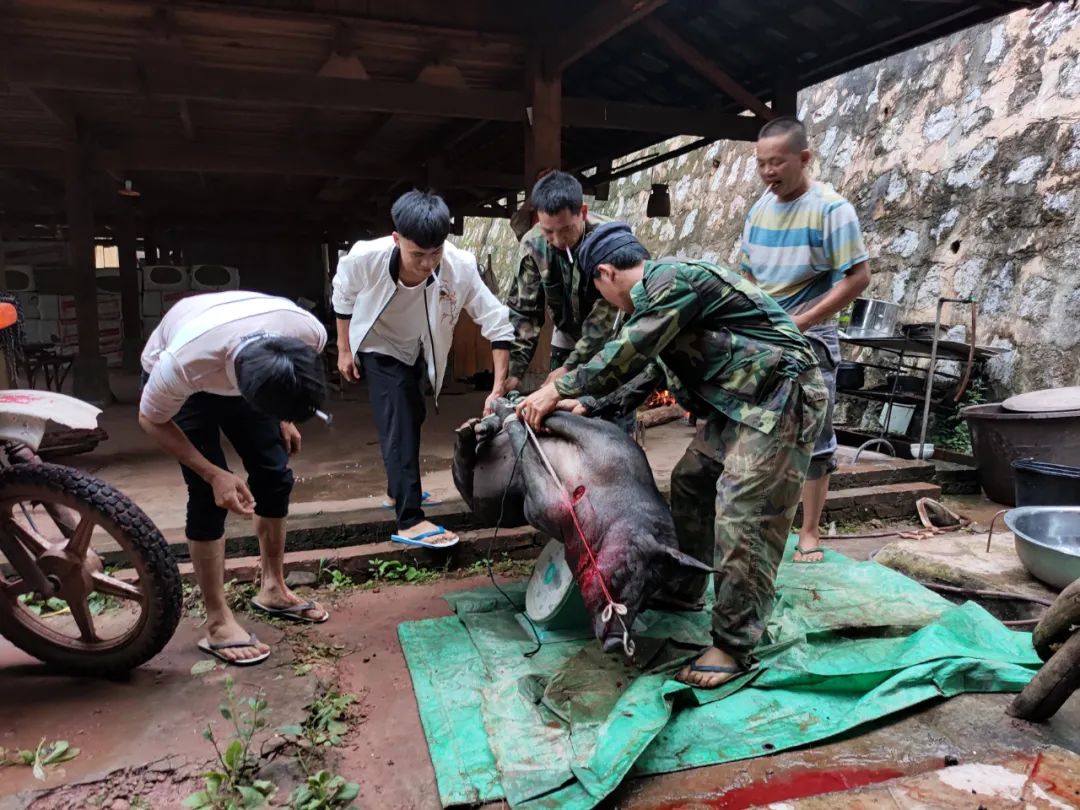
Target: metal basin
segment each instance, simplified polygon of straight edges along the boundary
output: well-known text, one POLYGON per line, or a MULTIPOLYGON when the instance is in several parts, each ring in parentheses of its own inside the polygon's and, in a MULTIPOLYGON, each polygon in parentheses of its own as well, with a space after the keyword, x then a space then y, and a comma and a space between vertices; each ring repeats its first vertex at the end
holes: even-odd
POLYGON ((1004 519, 1009 529, 1014 533, 1016 551, 1026 569, 1035 577, 1061 590, 1080 578, 1080 507, 1034 506, 1014 509, 1006 513, 1004 519))

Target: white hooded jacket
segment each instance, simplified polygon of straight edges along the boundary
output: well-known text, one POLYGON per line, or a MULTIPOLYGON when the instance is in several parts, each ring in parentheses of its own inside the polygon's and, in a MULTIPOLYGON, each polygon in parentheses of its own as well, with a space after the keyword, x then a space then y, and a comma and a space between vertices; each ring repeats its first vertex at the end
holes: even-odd
MULTIPOLYGON (((474 255, 446 241, 440 264, 433 276, 434 281, 425 287, 427 325, 422 337, 429 378, 437 400, 443 382, 455 327, 463 309, 479 327, 482 334, 496 348, 509 348, 514 335, 506 306, 500 303, 482 281, 474 255)), ((395 246, 392 236, 358 242, 339 261, 333 283, 332 306, 339 318, 350 316, 349 338, 350 350, 354 356, 397 290, 397 280, 390 272, 390 262, 395 246)))

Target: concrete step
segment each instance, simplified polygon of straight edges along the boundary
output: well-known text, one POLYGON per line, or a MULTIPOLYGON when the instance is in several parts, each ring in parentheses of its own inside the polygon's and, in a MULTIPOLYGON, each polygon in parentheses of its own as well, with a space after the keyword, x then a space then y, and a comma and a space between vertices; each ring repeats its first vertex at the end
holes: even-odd
MULTIPOLYGON (((937 499, 941 497, 941 486, 919 482, 905 482, 833 490, 828 493, 822 523, 834 521, 851 522, 870 519, 895 520, 906 518, 914 518, 917 514, 916 501, 921 498, 937 499)), ((796 524, 801 523, 801 504, 796 517, 796 524)))
POLYGON ((935 469, 933 464, 923 461, 896 459, 868 461, 861 459, 858 464, 841 463, 831 477, 830 489, 835 490, 890 484, 916 482, 933 480, 935 469))
MULTIPOLYGON (((335 568, 347 573, 358 583, 374 577, 374 562, 394 560, 419 568, 444 571, 464 569, 481 560, 535 559, 547 541, 532 528, 525 528, 500 530, 497 535, 490 529, 461 532, 459 543, 447 550, 436 550, 403 545, 389 541, 368 543, 332 548, 295 550, 286 553, 284 562, 286 574, 298 571, 318 573, 320 569, 335 568)), ((259 556, 243 556, 226 559, 226 580, 254 581, 259 571, 259 556)), ((179 566, 182 579, 194 582, 191 562, 180 562, 179 566)))

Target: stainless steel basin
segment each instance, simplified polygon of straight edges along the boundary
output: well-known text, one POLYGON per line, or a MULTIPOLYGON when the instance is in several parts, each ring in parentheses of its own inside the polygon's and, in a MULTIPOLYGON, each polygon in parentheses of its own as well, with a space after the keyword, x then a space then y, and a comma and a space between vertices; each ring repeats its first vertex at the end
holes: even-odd
POLYGON ((1016 551, 1024 566, 1033 576, 1054 587, 1063 589, 1080 577, 1080 507, 1034 506, 1013 509, 1007 512, 1004 519, 1009 529, 1014 533, 1016 551))

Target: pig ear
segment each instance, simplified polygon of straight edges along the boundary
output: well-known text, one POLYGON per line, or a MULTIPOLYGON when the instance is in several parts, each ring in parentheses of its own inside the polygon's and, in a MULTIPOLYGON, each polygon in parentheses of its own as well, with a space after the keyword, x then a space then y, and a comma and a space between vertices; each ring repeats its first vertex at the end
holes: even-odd
POLYGON ((688 555, 672 547, 664 545, 658 542, 654 542, 653 545, 655 555, 661 558, 666 558, 676 565, 686 568, 706 573, 716 573, 715 569, 688 555))

